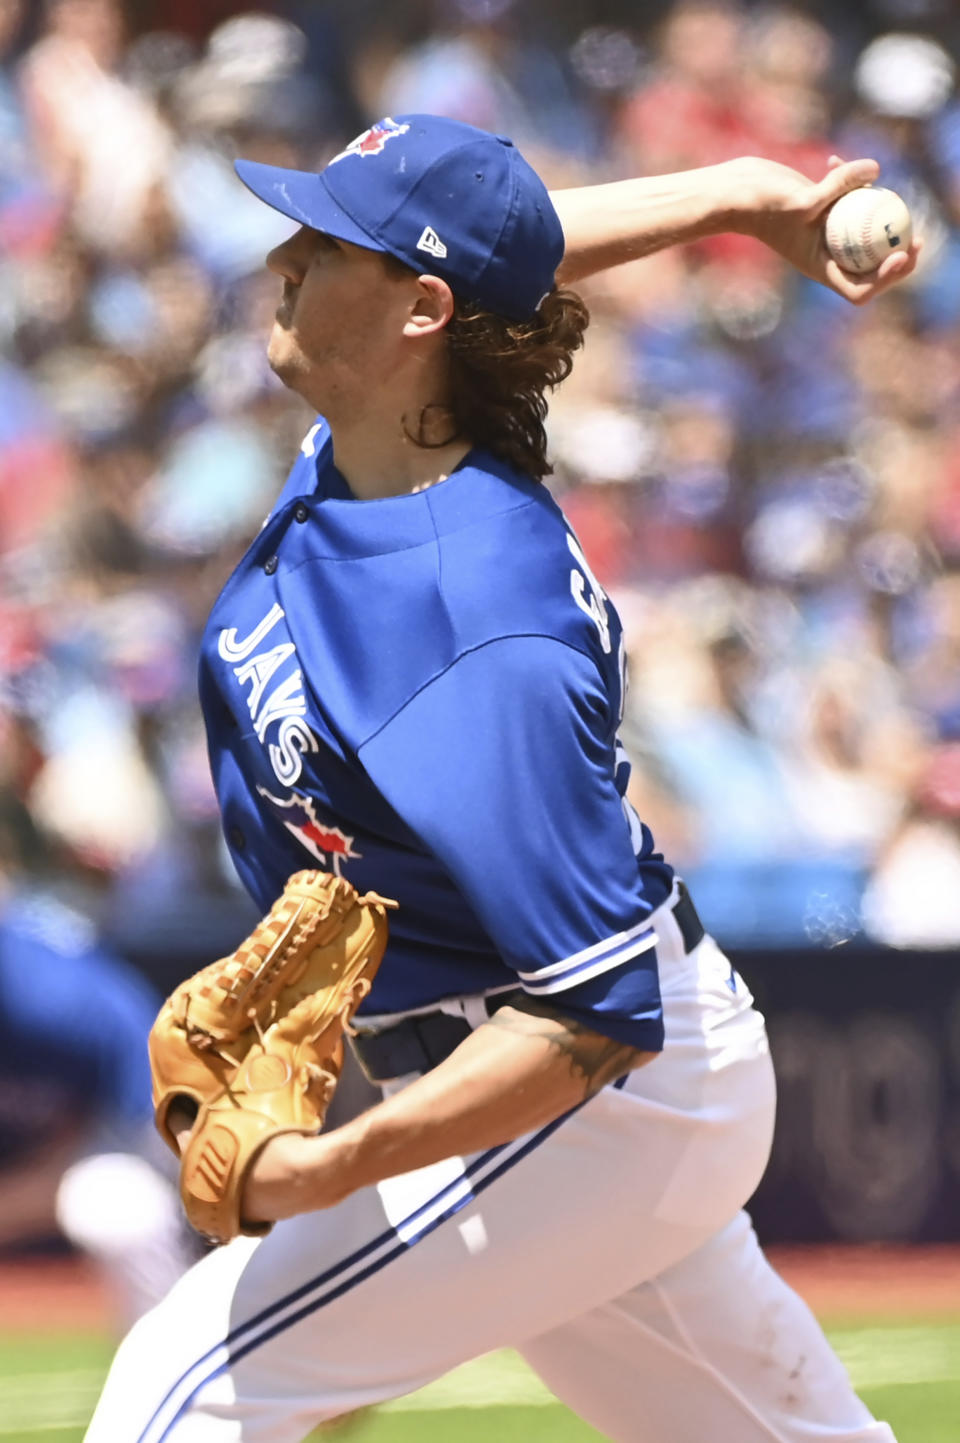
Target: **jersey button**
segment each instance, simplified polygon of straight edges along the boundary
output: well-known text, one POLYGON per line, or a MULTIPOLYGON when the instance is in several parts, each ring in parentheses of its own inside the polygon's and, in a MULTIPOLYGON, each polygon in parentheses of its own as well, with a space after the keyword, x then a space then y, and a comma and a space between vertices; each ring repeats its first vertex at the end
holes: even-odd
POLYGON ((265 562, 263 568, 265 573, 268 575, 274 574, 277 569, 278 563, 278 558, 276 554, 269 557, 265 562))
POLYGON ((294 510, 294 517, 297 522, 303 524, 308 518, 309 512, 307 506, 302 502, 298 502, 294 510))
POLYGON ((245 835, 241 828, 234 825, 229 828, 227 834, 228 841, 235 851, 240 851, 244 850, 246 843, 245 835))

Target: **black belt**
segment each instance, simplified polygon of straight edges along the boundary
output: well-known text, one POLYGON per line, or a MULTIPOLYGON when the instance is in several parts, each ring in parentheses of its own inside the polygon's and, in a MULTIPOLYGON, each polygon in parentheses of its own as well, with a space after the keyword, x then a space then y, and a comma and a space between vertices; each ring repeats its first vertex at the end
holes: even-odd
MULTIPOLYGON (((437 1010, 424 1014, 406 1017, 380 1031, 364 1033, 361 1018, 352 1037, 353 1050, 369 1081, 378 1083, 415 1073, 424 1073, 443 1062, 473 1030, 466 1018, 437 1010)), ((685 884, 678 882, 679 896, 671 911, 681 934, 685 952, 690 953, 704 937, 704 929, 685 884)), ((529 995, 520 988, 487 996, 482 1000, 488 1016, 492 1016, 499 1008, 529 995)))
MULTIPOLYGON (((376 1032, 363 1033, 360 1018, 351 1038, 353 1050, 368 1079, 375 1084, 415 1073, 425 1073, 446 1059, 473 1030, 466 1018, 438 1010, 405 1018, 376 1032)), ((519 988, 482 998, 488 1017, 501 1007, 527 995, 519 988)))
POLYGON ((685 883, 681 880, 677 880, 678 898, 672 909, 672 914, 681 934, 686 955, 692 952, 704 938, 705 930, 685 883))

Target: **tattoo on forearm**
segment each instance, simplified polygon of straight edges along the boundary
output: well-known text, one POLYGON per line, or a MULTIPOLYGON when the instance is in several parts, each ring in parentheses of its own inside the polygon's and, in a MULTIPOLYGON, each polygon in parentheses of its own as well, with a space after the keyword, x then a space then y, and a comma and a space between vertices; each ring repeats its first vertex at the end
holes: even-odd
POLYGON ((648 1054, 604 1036, 574 1020, 554 1012, 532 1001, 501 1007, 490 1019, 490 1025, 530 1037, 541 1038, 567 1057, 572 1073, 582 1085, 585 1100, 638 1065, 648 1054))

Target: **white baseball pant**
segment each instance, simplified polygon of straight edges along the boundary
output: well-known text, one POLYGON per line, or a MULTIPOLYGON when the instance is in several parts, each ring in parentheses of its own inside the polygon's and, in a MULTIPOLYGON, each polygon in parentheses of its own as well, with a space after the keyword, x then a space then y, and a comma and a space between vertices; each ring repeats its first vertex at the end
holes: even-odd
POLYGON ((205 1258, 134 1328, 119 1350, 85 1443, 298 1443, 321 1421, 413 1391, 474 1356, 505 1345, 517 1346, 556 1395, 618 1443, 895 1443, 890 1428, 871 1419, 806 1306, 768 1267, 742 1208, 763 1174, 773 1130, 774 1083, 763 1024, 743 983, 709 937, 686 956, 673 917, 666 911, 655 918, 668 1044, 662 1056, 558 1122, 505 1146, 417 1171, 354 1194, 337 1207, 281 1223, 264 1240, 239 1239, 205 1258))

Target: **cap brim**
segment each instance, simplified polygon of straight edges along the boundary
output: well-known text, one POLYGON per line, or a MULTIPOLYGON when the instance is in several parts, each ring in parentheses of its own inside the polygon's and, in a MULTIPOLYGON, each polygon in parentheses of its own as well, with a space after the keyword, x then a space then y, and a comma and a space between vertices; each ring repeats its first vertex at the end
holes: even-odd
POLYGON ((247 188, 263 202, 298 223, 366 249, 383 252, 386 248, 366 232, 338 206, 327 189, 320 175, 272 166, 239 158, 234 163, 236 173, 247 188))

